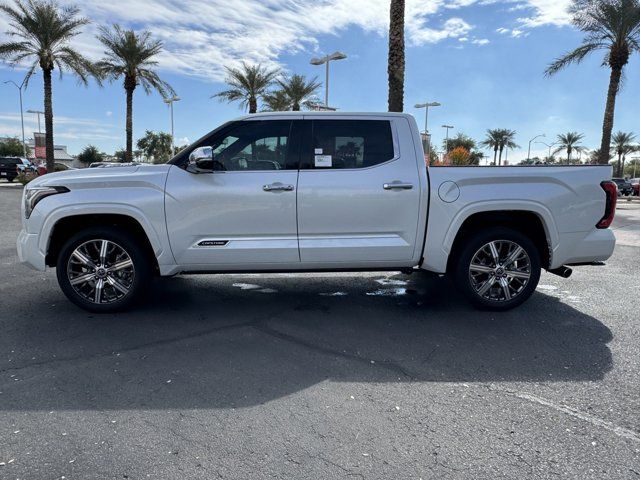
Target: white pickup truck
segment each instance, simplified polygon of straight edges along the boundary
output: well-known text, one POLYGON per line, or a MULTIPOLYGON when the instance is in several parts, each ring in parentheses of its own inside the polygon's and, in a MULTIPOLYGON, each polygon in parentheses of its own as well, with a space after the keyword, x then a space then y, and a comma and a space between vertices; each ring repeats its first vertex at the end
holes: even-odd
POLYGON ((590 264, 608 259, 616 242, 608 227, 615 213, 616 191, 609 166, 511 167, 426 167, 421 139, 415 120, 409 114, 288 112, 250 115, 224 124, 181 152, 167 164, 76 170, 44 175, 25 187, 22 210, 23 228, 17 242, 20 259, 39 270, 55 266, 60 287, 72 302, 90 311, 104 312, 127 308, 139 297, 153 275, 170 276, 182 273, 421 270, 448 275, 476 306, 505 310, 520 304, 534 292, 543 268, 566 277, 572 272, 568 265, 590 264))

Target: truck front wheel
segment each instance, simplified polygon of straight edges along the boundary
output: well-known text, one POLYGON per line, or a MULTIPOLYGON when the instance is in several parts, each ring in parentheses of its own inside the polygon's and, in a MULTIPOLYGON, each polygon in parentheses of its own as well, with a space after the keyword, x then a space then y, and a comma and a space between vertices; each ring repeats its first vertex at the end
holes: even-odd
POLYGON ((466 239, 465 244, 458 252, 453 274, 456 285, 469 300, 476 306, 493 310, 504 311, 520 305, 532 295, 539 281, 541 270, 541 264, 539 252, 531 240, 520 232, 508 228, 494 227, 477 233, 466 239))
POLYGON ((69 300, 85 310, 101 313, 123 310, 131 306, 142 294, 151 277, 151 262, 135 237, 126 231, 115 227, 93 227, 78 233, 70 238, 63 246, 57 260, 57 277, 59 285, 69 300))

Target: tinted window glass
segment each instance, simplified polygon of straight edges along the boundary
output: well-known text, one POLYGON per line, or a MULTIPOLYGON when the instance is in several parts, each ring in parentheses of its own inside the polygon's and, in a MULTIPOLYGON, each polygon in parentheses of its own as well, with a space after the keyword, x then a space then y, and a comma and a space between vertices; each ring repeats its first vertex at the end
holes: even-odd
POLYGON ((3 165, 12 165, 14 166, 21 162, 19 159, 15 158, 11 158, 3 157, 5 158, 0 158, 0 164, 3 165))
POLYGON ((347 169, 371 167, 391 160, 394 156, 394 150, 390 122, 374 120, 315 120, 313 123, 311 152, 303 152, 304 161, 302 168, 313 169, 347 169))
POLYGON ((235 124, 205 141, 201 145, 211 147, 213 152, 215 169, 225 171, 250 171, 277 170, 289 168, 295 163, 289 152, 289 141, 291 125, 291 121, 249 121, 235 124))

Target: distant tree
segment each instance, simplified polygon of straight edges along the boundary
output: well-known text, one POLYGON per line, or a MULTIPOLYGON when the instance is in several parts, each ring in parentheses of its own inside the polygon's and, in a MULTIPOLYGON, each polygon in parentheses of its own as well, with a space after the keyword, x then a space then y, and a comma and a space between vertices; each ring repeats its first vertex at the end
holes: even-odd
POLYGON ((492 150, 494 151, 493 165, 497 165, 497 155, 500 148, 500 144, 502 139, 502 129, 488 129, 486 133, 486 137, 480 144, 480 145, 492 150))
MULTIPOLYGON (((507 129, 499 129, 498 133, 499 137, 499 145, 498 165, 501 165, 502 161, 502 155, 504 150, 507 149, 507 150, 516 148, 520 147, 514 142, 516 131, 507 129)), ((507 164, 505 159, 505 165, 507 164)))
MULTIPOLYGON (((23 148, 23 144, 18 138, 12 137, 11 138, 3 139, 0 143, 0 156, 22 157, 24 153, 23 148)), ((31 154, 30 153, 30 149, 26 144, 25 147, 27 155, 31 154)))
POLYGON ((462 146, 458 146, 448 151, 450 152, 446 155, 447 159, 445 162, 451 165, 460 166, 465 166, 470 164, 470 154, 469 150, 462 146))
POLYGON ((291 110, 291 101, 285 91, 281 89, 277 89, 266 93, 262 96, 263 104, 263 111, 270 112, 287 111, 291 110))
POLYGON ((104 161, 104 154, 99 151, 97 147, 92 145, 87 145, 77 157, 77 160, 87 165, 96 162, 100 162, 104 161))
POLYGON ((441 161, 437 151, 436 150, 433 145, 430 145, 429 152, 428 160, 430 166, 434 166, 441 165, 441 161))
POLYGON ((79 17, 79 8, 67 6, 61 7, 55 0, 16 0, 14 7, 0 3, 0 11, 6 15, 5 23, 10 28, 7 34, 13 40, 6 42, 0 42, 0 59, 8 59, 11 65, 27 65, 27 82, 39 67, 43 72, 46 163, 47 171, 54 172, 54 149, 52 83, 53 70, 58 68, 60 75, 65 72, 72 72, 82 84, 87 85, 90 77, 96 73, 94 66, 90 61, 73 48, 71 42, 89 22, 87 18, 79 17))
MULTIPOLYGON (((467 150, 469 154, 469 156, 467 164, 472 165, 478 165, 483 156, 482 153, 476 150, 477 146, 476 142, 470 137, 459 131, 456 136, 449 139, 447 143, 450 150, 451 151, 456 148, 461 147, 467 150)), ((446 144, 443 142, 443 146, 446 144)))
MULTIPOLYGON (((600 160, 602 157, 600 153, 600 149, 593 149, 589 154, 589 161, 587 161, 591 164, 596 164, 600 163, 600 160)), ((613 158, 611 152, 609 152, 611 151, 607 152, 607 163, 609 163, 612 159, 613 158)))
POLYGON ((183 150, 188 147, 188 144, 184 144, 184 145, 177 146, 179 145, 174 146, 173 150, 173 154, 174 156, 181 152, 183 150))
POLYGON ((114 152, 114 155, 113 155, 116 160, 116 161, 121 162, 121 163, 126 162, 126 150, 124 149, 119 149, 114 152))
POLYGON ((133 96, 136 86, 140 85, 148 96, 154 89, 163 97, 176 95, 173 89, 167 82, 162 80, 154 69, 158 62, 154 59, 162 51, 163 45, 160 40, 152 40, 150 32, 137 33, 132 30, 126 30, 116 24, 111 29, 101 26, 98 38, 105 48, 105 57, 95 65, 102 76, 112 81, 122 78, 126 97, 126 161, 131 162, 133 158, 133 96))
POLYGON ((623 176, 630 178, 638 178, 640 175, 640 158, 631 159, 625 167, 623 172, 623 176))
POLYGON ((211 96, 221 100, 230 102, 239 101, 242 109, 248 108, 250 114, 257 112, 257 100, 265 95, 279 73, 277 69, 269 69, 260 64, 256 65, 252 65, 242 62, 241 67, 237 68, 226 67, 227 75, 225 81, 230 88, 211 96))
POLYGON ((619 131, 612 136, 612 149, 618 156, 616 175, 619 177, 623 176, 625 159, 627 154, 634 152, 638 150, 638 146, 634 144, 635 138, 635 134, 619 131))
POLYGON ((307 102, 315 93, 317 89, 321 86, 321 83, 317 81, 317 77, 307 81, 304 75, 293 74, 295 75, 277 80, 280 88, 289 100, 292 111, 299 111, 301 106, 307 102))
POLYGON ((405 20, 405 0, 391 0, 390 5, 389 41, 388 52, 388 110, 391 112, 403 112, 404 92, 405 60, 405 42, 404 38, 405 20))
POLYGON ((569 10, 572 16, 572 23, 585 34, 582 45, 570 52, 555 60, 546 70, 546 75, 552 75, 573 63, 579 63, 588 55, 598 50, 604 50, 605 54, 602 65, 611 68, 610 77, 603 122, 601 145, 599 151, 601 155, 598 163, 607 164, 607 159, 613 127, 616 96, 620 87, 623 69, 627 64, 632 53, 640 51, 640 0, 574 0, 569 10))
POLYGON ((147 130, 144 137, 137 141, 137 146, 148 160, 154 163, 165 163, 170 159, 172 151, 172 140, 170 134, 162 132, 155 132, 147 130))
POLYGON ((572 152, 580 152, 585 150, 585 147, 580 144, 584 137, 584 135, 576 132, 568 132, 565 134, 558 134, 556 142, 558 146, 553 152, 556 153, 566 150, 567 154, 567 163, 571 163, 571 158, 572 152))

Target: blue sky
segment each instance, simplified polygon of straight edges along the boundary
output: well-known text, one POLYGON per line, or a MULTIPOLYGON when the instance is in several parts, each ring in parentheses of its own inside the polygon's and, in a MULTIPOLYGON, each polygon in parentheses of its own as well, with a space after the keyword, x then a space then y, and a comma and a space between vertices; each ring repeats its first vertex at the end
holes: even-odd
MULTIPOLYGON (((521 147, 508 155, 515 160, 525 157, 529 138, 544 132, 552 142, 557 134, 572 130, 585 133, 585 145, 591 149, 599 145, 603 111, 609 71, 599 66, 603 58, 598 54, 550 79, 542 75, 547 64, 560 54, 578 45, 582 36, 567 23, 566 0, 455 0, 407 0, 407 28, 405 111, 415 115, 422 130, 424 112, 412 108, 416 102, 440 101, 443 105, 430 111, 429 128, 439 146, 444 136, 443 123, 456 126, 452 134, 461 131, 480 141, 487 128, 510 128, 517 131, 517 142, 521 147)), ((242 60, 258 62, 324 80, 324 68, 309 65, 310 57, 339 50, 346 52, 350 58, 332 64, 330 102, 343 111, 386 111, 387 87, 386 62, 387 48, 388 0, 133 0, 106 3, 101 0, 86 0, 80 4, 84 14, 95 22, 75 41, 77 48, 93 59, 101 58, 101 46, 94 40, 95 26, 115 22, 138 30, 147 29, 165 42, 166 52, 159 58, 162 77, 173 85, 182 100, 175 104, 176 140, 191 142, 221 123, 244 113, 235 105, 208 98, 224 88, 224 65, 233 65, 242 60)), ((109 153, 124 145, 124 92, 121 84, 80 87, 70 75, 54 82, 55 143, 66 144, 74 155, 89 143, 109 153)), ((624 88, 619 95, 614 129, 640 132, 640 57, 633 58, 627 68, 624 88)), ((157 94, 148 96, 138 89, 134 102, 134 140, 140 137, 146 129, 169 131, 169 111, 157 94)), ((20 131, 18 97, 15 87, 0 84, 0 135, 18 135, 20 131)), ((25 109, 42 109, 42 81, 40 75, 34 77, 23 97, 25 109)), ((20 82, 24 73, 0 64, 0 80, 20 82)), ((38 130, 35 115, 25 114, 26 133, 38 130)), ((531 154, 546 155, 546 147, 534 143, 531 154)), ((0 17, 0 31, 7 31, 6 19, 0 17)))

